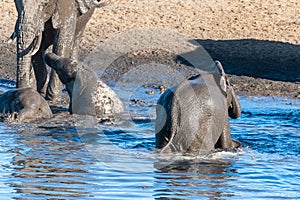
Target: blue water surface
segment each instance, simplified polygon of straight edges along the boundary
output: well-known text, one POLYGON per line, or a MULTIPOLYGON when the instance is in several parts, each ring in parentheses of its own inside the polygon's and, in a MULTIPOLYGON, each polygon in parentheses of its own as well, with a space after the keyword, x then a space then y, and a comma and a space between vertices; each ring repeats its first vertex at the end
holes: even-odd
POLYGON ((136 120, 113 125, 100 124, 89 121, 84 122, 85 126, 54 126, 46 128, 28 124, 0 124, 0 196, 4 199, 147 199, 300 199, 300 159, 299 155, 300 147, 300 100, 294 99, 263 97, 239 97, 244 112, 239 119, 231 120, 231 129, 233 138, 242 142, 244 146, 237 152, 220 152, 212 154, 192 157, 175 155, 161 156, 155 152, 154 115, 153 104, 131 107, 136 120), (138 109, 143 110, 144 119, 139 113, 138 109))

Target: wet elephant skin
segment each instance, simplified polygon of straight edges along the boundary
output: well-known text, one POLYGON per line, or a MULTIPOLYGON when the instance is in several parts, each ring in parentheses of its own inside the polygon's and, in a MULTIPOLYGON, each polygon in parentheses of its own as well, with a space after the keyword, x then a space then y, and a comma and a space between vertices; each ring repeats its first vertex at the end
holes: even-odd
POLYGON ((18 12, 18 18, 16 22, 14 33, 12 34, 11 39, 17 38, 17 88, 30 87, 38 89, 36 90, 48 99, 55 101, 61 99, 61 83, 57 75, 54 70, 51 73, 49 78, 48 75, 45 62, 43 58, 46 50, 49 46, 53 45, 53 52, 65 57, 70 57, 77 58, 77 46, 87 23, 93 14, 95 7, 102 5, 99 0, 34 0, 30 1, 20 0, 15 0, 16 8, 18 12))
POLYGON ((155 128, 156 134, 156 146, 160 152, 171 153, 169 152, 192 153, 206 153, 214 151, 217 149, 230 150, 240 145, 239 142, 232 140, 230 132, 230 127, 228 117, 235 118, 239 117, 241 113, 241 109, 240 104, 228 80, 220 62, 216 62, 216 70, 211 73, 204 73, 187 80, 176 86, 165 91, 158 100, 156 111, 157 115, 155 128))

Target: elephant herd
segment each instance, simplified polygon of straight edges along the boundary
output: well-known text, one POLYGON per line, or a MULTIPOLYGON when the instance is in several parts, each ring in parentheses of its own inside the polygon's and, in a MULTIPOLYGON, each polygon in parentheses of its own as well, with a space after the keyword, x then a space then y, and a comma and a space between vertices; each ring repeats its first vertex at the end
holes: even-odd
MULTIPOLYGON (((47 101, 56 102, 61 98, 62 84, 64 84, 70 98, 69 113, 95 115, 99 116, 106 115, 113 115, 124 111, 123 104, 115 92, 104 83, 97 78, 96 74, 77 61, 77 54, 78 44, 87 23, 91 17, 96 7, 101 6, 100 0, 34 0, 30 1, 20 0, 15 0, 18 17, 11 40, 17 39, 17 88, 8 91, 0 96, 0 112, 9 113, 19 122, 29 122, 44 117, 51 117, 52 113, 47 101), (49 76, 45 64, 52 68, 49 76), (52 45, 52 53, 44 53, 52 45)), ((155 128, 156 136, 156 148, 162 153, 178 152, 183 153, 195 153, 212 152, 219 149, 224 150, 230 150, 240 147, 241 143, 232 139, 228 117, 237 118, 241 115, 241 107, 220 62, 216 61, 213 72, 197 75, 165 91, 160 97, 157 103, 155 128)))

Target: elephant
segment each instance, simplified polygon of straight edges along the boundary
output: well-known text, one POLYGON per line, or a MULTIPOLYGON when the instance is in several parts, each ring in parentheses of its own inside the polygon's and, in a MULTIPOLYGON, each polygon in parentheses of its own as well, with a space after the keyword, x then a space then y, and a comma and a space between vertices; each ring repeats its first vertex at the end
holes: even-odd
POLYGON ((213 72, 205 72, 188 79, 173 87, 166 90, 158 99, 156 110, 156 120, 155 129, 156 147, 160 153, 181 153, 185 154, 194 153, 198 154, 214 152, 218 150, 232 150, 240 146, 241 143, 232 139, 230 132, 230 126, 228 116, 234 119, 238 118, 241 113, 241 107, 237 97, 226 75, 220 62, 216 61, 214 64, 214 68, 213 72))
POLYGON ((52 117, 52 112, 47 102, 35 89, 31 88, 18 88, 16 89, 11 89, 4 93, 0 97, 0 112, 3 113, 11 114, 13 120, 20 122, 30 122, 42 118, 47 118, 52 117))
POLYGON ((54 70, 52 70, 49 78, 44 59, 44 55, 49 46, 53 45, 53 52, 64 57, 68 57, 77 58, 77 53, 78 44, 87 23, 91 17, 96 7, 103 6, 103 3, 98 0, 32 0, 28 1, 24 0, 15 0, 15 5, 18 13, 18 17, 15 25, 15 29, 9 40, 10 42, 17 38, 17 88, 30 87, 36 88, 39 93, 50 100, 57 101, 61 98, 62 90, 62 85, 57 75, 54 70))
POLYGON ((70 98, 69 108, 69 112, 74 114, 78 114, 95 115, 100 117, 107 116, 111 116, 118 113, 122 113, 124 111, 124 107, 122 102, 114 91, 108 86, 104 82, 100 81, 95 73, 76 60, 59 56, 54 53, 49 53, 45 55, 45 60, 48 65, 56 71, 62 83, 65 84, 68 94, 70 98))

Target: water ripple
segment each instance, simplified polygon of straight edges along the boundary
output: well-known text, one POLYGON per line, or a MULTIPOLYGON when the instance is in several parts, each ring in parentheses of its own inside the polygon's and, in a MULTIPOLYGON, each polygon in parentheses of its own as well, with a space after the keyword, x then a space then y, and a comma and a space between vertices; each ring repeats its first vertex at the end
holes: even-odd
POLYGON ((118 126, 101 124, 94 124, 90 127, 68 126, 47 124, 39 127, 28 125, 12 125, 0 124, 1 137, 0 142, 0 196, 7 199, 132 199, 276 199, 295 199, 299 198, 300 183, 299 156, 300 147, 299 100, 288 99, 252 98, 241 97, 243 112, 241 118, 231 121, 231 129, 233 137, 245 144, 240 152, 220 152, 213 154, 199 156, 159 155, 154 151, 155 143, 153 119, 131 121, 118 126))

